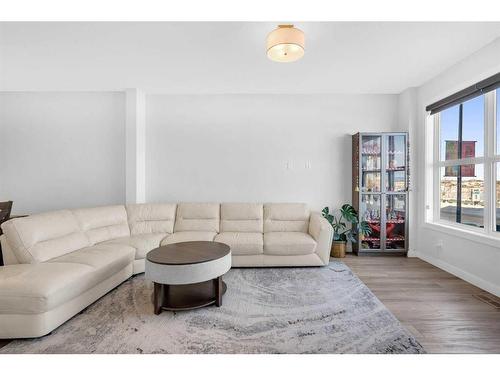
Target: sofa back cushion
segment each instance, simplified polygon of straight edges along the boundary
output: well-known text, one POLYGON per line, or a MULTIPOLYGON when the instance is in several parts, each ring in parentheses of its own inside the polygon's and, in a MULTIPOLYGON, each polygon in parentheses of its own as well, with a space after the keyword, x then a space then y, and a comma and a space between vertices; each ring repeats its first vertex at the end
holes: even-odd
POLYGON ((263 233, 263 205, 256 203, 223 203, 221 206, 221 213, 220 232, 246 232, 263 233))
POLYGON ((126 208, 131 235, 161 233, 173 234, 176 211, 176 204, 135 204, 127 205, 126 208))
POLYGON ((8 221, 2 224, 2 228, 7 238, 7 240, 18 261, 22 263, 37 263, 46 261, 69 253, 87 246, 89 246, 89 241, 85 235, 81 232, 77 220, 69 210, 61 210, 32 215, 27 217, 19 218, 8 221))
POLYGON ((216 203, 181 203, 177 205, 176 220, 174 230, 174 232, 189 231, 219 232, 220 205, 216 203))
POLYGON ((300 203, 272 203, 264 205, 264 232, 307 232, 308 230, 310 212, 306 204, 300 203))
POLYGON ((127 219, 127 214, 124 206, 120 205, 114 206, 105 206, 101 207, 77 209, 72 211, 75 216, 76 217, 81 229, 87 236, 92 245, 101 242, 121 237, 130 236, 130 232, 127 219))

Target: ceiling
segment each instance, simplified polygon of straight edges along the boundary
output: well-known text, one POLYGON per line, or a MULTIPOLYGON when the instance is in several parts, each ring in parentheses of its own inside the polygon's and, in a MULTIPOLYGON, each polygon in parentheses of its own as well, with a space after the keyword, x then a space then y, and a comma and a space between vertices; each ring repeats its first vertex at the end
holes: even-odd
POLYGON ((275 23, 247 22, 81 23, 67 23, 0 23, 0 90, 119 90, 132 87, 142 88, 151 92, 182 93, 399 93, 409 87, 419 86, 500 36, 500 23, 463 23, 317 22, 294 23, 306 34, 306 53, 303 59, 293 63, 276 63, 267 59, 265 52, 265 36, 276 27, 275 23))

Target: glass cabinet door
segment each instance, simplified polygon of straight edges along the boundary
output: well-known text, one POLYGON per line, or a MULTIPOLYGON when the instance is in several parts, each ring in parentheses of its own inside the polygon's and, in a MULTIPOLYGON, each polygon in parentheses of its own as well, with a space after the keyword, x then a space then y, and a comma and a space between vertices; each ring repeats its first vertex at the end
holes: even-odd
POLYGON ((361 249, 372 249, 376 250, 381 249, 381 194, 362 194, 360 212, 360 219, 366 221, 371 229, 371 233, 365 236, 360 236, 360 243, 361 249))
POLYGON ((361 192, 381 192, 381 169, 382 165, 381 160, 382 138, 380 135, 362 135, 361 140, 361 176, 362 174, 361 183, 361 192))
POLYGON ((401 192, 406 191, 407 187, 406 164, 406 135, 388 135, 387 139, 385 163, 385 192, 401 192))
POLYGON ((405 250, 406 232, 406 194, 387 194, 385 197, 385 215, 386 229, 385 250, 405 250))

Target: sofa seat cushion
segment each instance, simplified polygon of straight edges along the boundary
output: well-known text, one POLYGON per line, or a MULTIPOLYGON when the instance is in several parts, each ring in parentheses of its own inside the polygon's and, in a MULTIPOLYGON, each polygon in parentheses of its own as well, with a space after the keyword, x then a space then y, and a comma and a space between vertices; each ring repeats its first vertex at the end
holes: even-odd
POLYGON ((91 284, 93 268, 84 264, 40 263, 36 264, 19 264, 6 267, 0 267, 0 314, 34 314, 46 312, 75 297, 89 289, 91 284))
POLYGON ((187 231, 183 232, 177 232, 170 235, 161 241, 161 246, 173 243, 185 242, 194 241, 213 241, 213 240, 217 233, 215 232, 191 231, 187 231))
POLYGON ((136 249, 135 254, 135 259, 144 259, 147 253, 152 250, 160 246, 160 241, 169 235, 166 233, 153 233, 149 234, 143 234, 124 237, 111 240, 103 242, 102 244, 116 244, 127 245, 136 249))
POLYGON ((96 285, 120 271, 134 261, 136 249, 127 245, 115 244, 98 244, 96 245, 84 248, 63 256, 50 260, 51 263, 72 264, 79 264, 88 266, 92 268, 92 286, 96 285))
POLYGON ((263 233, 233 232, 224 232, 219 234, 215 237, 214 241, 224 243, 230 246, 232 255, 246 255, 263 254, 263 233))
POLYGON ((314 253, 316 246, 316 242, 309 234, 301 232, 271 232, 264 234, 264 254, 277 255, 302 255, 314 253))
POLYGON ((33 264, 18 264, 0 268, 0 314, 37 314, 49 311, 77 297, 123 269, 133 262, 134 249, 127 246, 98 245, 78 250, 72 253, 53 259, 48 262, 33 264))

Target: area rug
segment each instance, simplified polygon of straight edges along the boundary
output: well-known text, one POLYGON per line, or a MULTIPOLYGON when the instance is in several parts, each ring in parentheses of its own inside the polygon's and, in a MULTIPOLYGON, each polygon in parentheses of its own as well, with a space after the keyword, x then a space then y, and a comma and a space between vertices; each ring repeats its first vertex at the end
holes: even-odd
POLYGON ((415 339, 344 263, 335 261, 323 268, 266 268, 232 269, 224 278, 228 288, 220 308, 213 306, 185 312, 165 312, 154 316, 151 302, 152 284, 145 279, 143 274, 130 279, 54 331, 49 335, 39 339, 14 340, 2 349, 0 353, 423 353, 424 349, 415 339))

